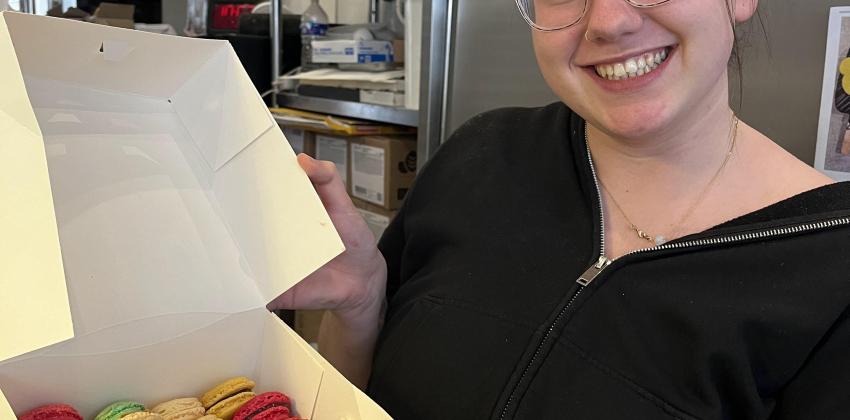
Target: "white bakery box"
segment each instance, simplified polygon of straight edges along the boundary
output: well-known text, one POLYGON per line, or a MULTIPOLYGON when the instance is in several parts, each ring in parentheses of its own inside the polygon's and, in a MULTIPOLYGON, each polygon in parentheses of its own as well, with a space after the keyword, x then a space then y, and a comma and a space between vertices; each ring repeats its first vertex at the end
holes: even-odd
POLYGON ((149 405, 180 396, 198 396, 225 378, 244 374, 257 381, 257 391, 280 391, 289 395, 302 419, 383 419, 389 416, 343 377, 265 307, 268 302, 341 252, 344 246, 287 142, 227 42, 173 37, 60 19, 5 12, 0 15, 0 335, 0 419, 9 419, 39 405, 58 402, 72 404, 88 419, 113 400, 133 399, 149 405))

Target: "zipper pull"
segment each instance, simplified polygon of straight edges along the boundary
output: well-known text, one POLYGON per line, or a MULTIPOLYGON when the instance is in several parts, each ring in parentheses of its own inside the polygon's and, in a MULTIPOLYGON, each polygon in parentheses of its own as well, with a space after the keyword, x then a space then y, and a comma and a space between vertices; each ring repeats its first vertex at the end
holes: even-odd
POLYGON ((603 255, 599 257, 597 262, 591 266, 577 279, 577 283, 583 286, 588 286, 606 267, 612 263, 612 261, 608 259, 603 255))

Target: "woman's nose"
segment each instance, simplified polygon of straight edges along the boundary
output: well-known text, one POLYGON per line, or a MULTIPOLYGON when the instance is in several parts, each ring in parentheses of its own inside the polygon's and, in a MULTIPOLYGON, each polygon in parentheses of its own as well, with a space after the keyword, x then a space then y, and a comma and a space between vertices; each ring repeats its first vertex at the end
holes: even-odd
POLYGON ((585 17, 586 38, 591 41, 603 41, 608 42, 615 41, 619 38, 637 32, 643 24, 643 14, 639 9, 634 7, 624 0, 587 0, 589 4, 585 17))

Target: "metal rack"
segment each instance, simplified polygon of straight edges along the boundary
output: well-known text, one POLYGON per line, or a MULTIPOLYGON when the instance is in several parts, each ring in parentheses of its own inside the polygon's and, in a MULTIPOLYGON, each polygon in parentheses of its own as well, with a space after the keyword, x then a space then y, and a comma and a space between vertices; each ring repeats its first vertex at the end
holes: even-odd
POLYGON ((419 111, 403 108, 378 105, 305 96, 289 93, 278 93, 277 98, 277 105, 281 106, 315 112, 393 124, 415 127, 419 126, 419 111))
MULTIPOLYGON (((450 24, 454 0, 423 0, 422 64, 421 69, 420 102, 418 111, 408 109, 320 98, 306 97, 290 93, 279 93, 274 96, 277 105, 310 111, 393 124, 418 127, 418 159, 420 167, 433 155, 445 137, 445 122, 447 87, 446 81, 449 73, 449 48, 452 30, 450 24)), ((280 73, 281 24, 280 20, 281 0, 273 0, 270 20, 272 39, 272 74, 275 79, 280 73)))

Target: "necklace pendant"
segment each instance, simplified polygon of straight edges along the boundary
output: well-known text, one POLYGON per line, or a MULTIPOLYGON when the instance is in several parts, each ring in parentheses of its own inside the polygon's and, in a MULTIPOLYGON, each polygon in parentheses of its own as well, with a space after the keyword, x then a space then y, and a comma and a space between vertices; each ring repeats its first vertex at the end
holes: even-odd
POLYGON ((637 231, 638 236, 642 239, 649 241, 651 241, 653 240, 651 236, 642 230, 636 229, 637 231))
POLYGON ((662 245, 668 241, 664 236, 660 235, 654 238, 654 242, 656 246, 658 246, 662 245))

